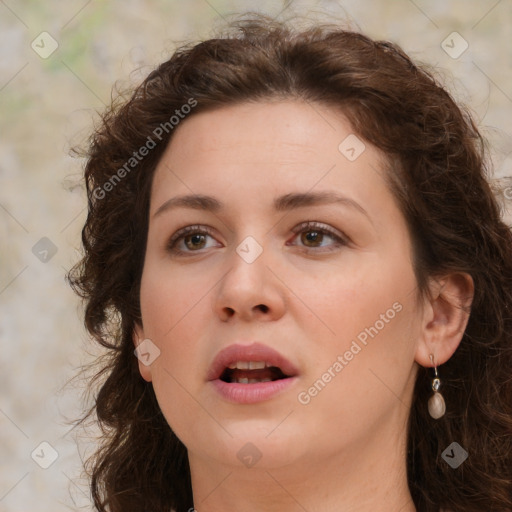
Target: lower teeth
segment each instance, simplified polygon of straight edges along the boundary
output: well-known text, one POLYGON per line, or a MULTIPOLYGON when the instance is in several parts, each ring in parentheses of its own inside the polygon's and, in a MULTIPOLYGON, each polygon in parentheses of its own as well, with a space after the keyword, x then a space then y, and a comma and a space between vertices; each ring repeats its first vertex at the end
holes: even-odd
POLYGON ((256 383, 264 382, 268 382, 273 380, 269 378, 259 379, 237 378, 239 379, 232 380, 231 383, 251 384, 256 383))

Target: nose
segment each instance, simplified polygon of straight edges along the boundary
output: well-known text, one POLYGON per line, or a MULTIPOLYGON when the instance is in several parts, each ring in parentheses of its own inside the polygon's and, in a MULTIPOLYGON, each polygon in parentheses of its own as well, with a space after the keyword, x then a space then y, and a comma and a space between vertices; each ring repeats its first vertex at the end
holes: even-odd
POLYGON ((277 320, 284 315, 286 304, 286 288, 282 281, 276 277, 280 273, 271 262, 270 249, 266 249, 253 261, 244 257, 244 253, 233 250, 229 257, 229 269, 221 280, 214 295, 213 311, 223 321, 233 321, 237 318, 242 321, 270 321, 277 320))

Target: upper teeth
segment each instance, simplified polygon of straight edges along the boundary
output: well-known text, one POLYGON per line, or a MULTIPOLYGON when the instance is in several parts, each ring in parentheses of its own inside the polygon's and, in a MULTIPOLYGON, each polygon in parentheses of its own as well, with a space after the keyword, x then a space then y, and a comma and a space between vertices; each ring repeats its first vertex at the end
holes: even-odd
POLYGON ((244 370, 248 369, 252 370, 261 369, 272 366, 272 365, 264 361, 238 361, 230 364, 228 366, 229 369, 240 369, 244 370))

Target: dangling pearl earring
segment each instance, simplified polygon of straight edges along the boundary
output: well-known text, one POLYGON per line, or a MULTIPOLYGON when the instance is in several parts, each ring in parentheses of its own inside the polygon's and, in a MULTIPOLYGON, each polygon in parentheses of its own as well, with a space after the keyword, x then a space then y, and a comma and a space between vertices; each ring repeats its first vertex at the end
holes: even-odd
POLYGON ((445 402, 442 394, 438 392, 441 382, 438 376, 437 367, 434 363, 433 356, 434 355, 430 354, 430 358, 434 366, 434 370, 435 376, 432 381, 432 389, 435 393, 428 399, 428 410, 431 417, 435 419, 439 419, 445 414, 446 408, 445 402))

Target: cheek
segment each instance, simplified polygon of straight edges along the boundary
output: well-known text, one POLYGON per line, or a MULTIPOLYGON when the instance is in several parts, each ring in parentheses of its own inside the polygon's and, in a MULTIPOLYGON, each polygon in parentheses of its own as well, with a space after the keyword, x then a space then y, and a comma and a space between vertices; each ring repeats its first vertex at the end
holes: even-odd
POLYGON ((308 410, 304 419, 317 416, 322 417, 325 424, 335 425, 348 436, 353 436, 356 431, 361 432, 407 401, 405 395, 414 365, 414 357, 418 328, 418 311, 414 300, 415 280, 412 271, 382 273, 383 264, 374 267, 380 271, 368 270, 359 274, 344 275, 336 280, 330 280, 325 294, 316 295, 318 309, 323 320, 335 334, 315 337, 312 329, 309 337, 314 340, 315 362, 308 373, 301 397, 308 410))
POLYGON ((337 380, 333 387, 340 385, 351 387, 357 386, 363 375, 366 380, 370 369, 392 376, 400 371, 405 378, 414 360, 415 343, 417 339, 419 314, 415 300, 416 281, 412 268, 406 259, 397 255, 387 261, 368 258, 364 265, 350 267, 350 271, 337 270, 324 278, 316 280, 313 288, 304 280, 296 295, 307 297, 308 310, 315 314, 304 318, 302 327, 316 356, 308 376, 312 382, 318 378, 342 356, 346 355, 343 372, 346 378, 337 380))
POLYGON ((174 338, 174 333, 180 330, 182 325, 195 325, 191 321, 198 310, 198 306, 204 301, 205 295, 210 288, 201 273, 196 272, 192 274, 186 271, 172 271, 163 264, 149 264, 144 272, 141 284, 141 307, 145 333, 149 337, 153 336, 157 340, 165 341, 169 338, 174 338))
POLYGON ((165 266, 146 267, 141 284, 141 309, 145 337, 150 339, 160 350, 160 355, 151 366, 151 378, 160 406, 169 421, 167 412, 172 410, 171 404, 185 404, 188 399, 184 389, 195 392, 191 387, 191 382, 195 384, 198 377, 191 372, 198 367, 198 358, 201 353, 200 341, 204 335, 204 322, 199 321, 199 318, 207 318, 211 310, 207 310, 208 302, 205 294, 208 289, 197 275, 191 278, 178 272, 170 272, 165 266))
MULTIPOLYGON (((303 300, 310 315, 306 315, 310 329, 315 329, 317 333, 326 334, 331 343, 351 339, 377 323, 378 332, 389 331, 391 324, 395 328, 403 323, 403 317, 413 315, 413 310, 405 308, 405 303, 410 303, 416 288, 416 281, 412 270, 406 261, 397 264, 384 261, 376 255, 373 257, 359 258, 353 255, 354 264, 347 258, 344 268, 334 267, 327 271, 318 273, 314 279, 300 275, 290 281, 294 283, 293 290, 295 295, 303 300)), ((316 341, 322 341, 322 337, 316 341)))
POLYGON ((160 355, 151 366, 151 380, 160 407, 170 427, 183 442, 188 441, 187 433, 196 422, 205 422, 211 419, 199 402, 192 398, 198 394, 194 386, 198 380, 197 375, 193 373, 198 366, 197 359, 200 350, 199 343, 202 331, 198 317, 207 315, 206 307, 205 286, 197 274, 192 278, 177 272, 170 273, 167 269, 155 267, 146 269, 141 284, 141 306, 145 337, 149 338, 159 347, 160 355))

